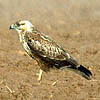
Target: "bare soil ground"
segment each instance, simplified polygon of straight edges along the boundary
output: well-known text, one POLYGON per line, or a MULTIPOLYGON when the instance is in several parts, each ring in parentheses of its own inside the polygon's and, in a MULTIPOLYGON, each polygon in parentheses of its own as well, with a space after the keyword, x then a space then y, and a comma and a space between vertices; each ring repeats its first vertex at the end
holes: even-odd
POLYGON ((91 0, 91 2, 84 0, 29 0, 0 0, 0 100, 100 100, 100 0, 91 0), (15 22, 22 19, 26 19, 31 21, 40 31, 48 35, 52 38, 62 46, 63 46, 65 50, 78 60, 80 64, 82 64, 91 70, 93 74, 92 80, 87 80, 73 72, 69 71, 53 70, 47 73, 43 72, 43 78, 40 85, 37 79, 37 74, 39 71, 39 67, 36 62, 32 59, 24 52, 23 48, 18 39, 18 35, 16 31, 10 31, 9 28, 10 25, 15 22), (52 84, 55 82, 53 86, 52 84))

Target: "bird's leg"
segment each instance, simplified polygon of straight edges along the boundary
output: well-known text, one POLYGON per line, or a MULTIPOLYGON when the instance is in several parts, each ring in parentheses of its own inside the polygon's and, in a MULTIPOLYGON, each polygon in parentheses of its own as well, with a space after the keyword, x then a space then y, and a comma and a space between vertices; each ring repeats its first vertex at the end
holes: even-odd
POLYGON ((38 81, 40 82, 42 79, 43 70, 40 69, 40 71, 38 75, 38 81))

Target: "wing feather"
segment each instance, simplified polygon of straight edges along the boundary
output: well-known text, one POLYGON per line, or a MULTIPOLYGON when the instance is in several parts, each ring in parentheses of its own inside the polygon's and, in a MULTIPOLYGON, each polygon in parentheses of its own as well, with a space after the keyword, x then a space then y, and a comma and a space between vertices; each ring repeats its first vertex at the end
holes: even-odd
POLYGON ((32 34, 33 33, 28 33, 28 34, 27 38, 28 36, 27 42, 31 49, 36 52, 39 56, 46 58, 52 59, 53 61, 53 59, 57 61, 67 61, 75 65, 77 65, 78 64, 76 60, 74 59, 67 53, 65 52, 67 51, 63 50, 64 49, 57 44, 55 43, 57 42, 55 42, 47 36, 42 33, 32 34))

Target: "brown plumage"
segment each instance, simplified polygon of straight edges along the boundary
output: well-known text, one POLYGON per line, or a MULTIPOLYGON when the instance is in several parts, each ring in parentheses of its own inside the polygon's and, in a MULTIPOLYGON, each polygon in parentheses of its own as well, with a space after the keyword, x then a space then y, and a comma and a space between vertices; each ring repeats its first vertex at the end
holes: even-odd
POLYGON ((15 29, 17 30, 19 35, 20 41, 22 44, 25 50, 28 54, 30 56, 36 60, 40 66, 40 68, 44 71, 49 71, 50 68, 65 69, 70 69, 74 71, 87 79, 90 79, 92 74, 90 71, 81 65, 72 57, 60 46, 55 42, 47 36, 39 31, 28 21, 24 20, 25 21, 19 21, 14 24, 13 23, 10 27, 10 29, 15 29))

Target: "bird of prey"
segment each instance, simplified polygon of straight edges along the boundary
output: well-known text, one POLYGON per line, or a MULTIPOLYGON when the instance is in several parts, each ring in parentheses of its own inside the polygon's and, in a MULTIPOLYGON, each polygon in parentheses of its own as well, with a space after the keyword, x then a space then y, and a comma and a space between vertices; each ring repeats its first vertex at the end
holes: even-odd
POLYGON ((23 21, 18 21, 10 26, 10 29, 14 29, 18 31, 19 39, 24 48, 28 55, 37 61, 40 67, 40 72, 38 80, 40 81, 42 76, 42 72, 45 71, 45 72, 50 71, 48 70, 52 68, 61 69, 68 69, 72 70, 85 78, 89 80, 90 80, 92 75, 91 71, 86 68, 78 63, 75 59, 66 52, 63 48, 50 38, 46 35, 42 33, 33 26, 32 23, 26 20, 21 20, 23 21))

